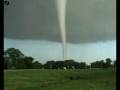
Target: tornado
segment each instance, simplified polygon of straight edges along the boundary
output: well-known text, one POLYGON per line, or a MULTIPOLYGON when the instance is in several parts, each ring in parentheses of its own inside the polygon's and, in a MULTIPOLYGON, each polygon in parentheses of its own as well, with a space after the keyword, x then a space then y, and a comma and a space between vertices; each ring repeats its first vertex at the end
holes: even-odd
POLYGON ((66 39, 66 26, 65 28, 66 24, 65 26, 66 16, 66 4, 67 0, 55 0, 57 11, 58 18, 60 29, 61 37, 62 41, 63 55, 63 60, 67 60, 67 52, 66 39))

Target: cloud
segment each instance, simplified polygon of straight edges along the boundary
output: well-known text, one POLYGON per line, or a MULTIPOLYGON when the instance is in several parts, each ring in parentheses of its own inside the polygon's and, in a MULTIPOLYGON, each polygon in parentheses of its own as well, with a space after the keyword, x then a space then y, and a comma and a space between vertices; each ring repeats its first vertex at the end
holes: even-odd
MULTIPOLYGON (((59 26, 56 8, 54 0, 8 0, 10 1, 10 5, 9 6, 5 6, 4 11, 4 37, 6 38, 15 39, 34 40, 46 40, 58 42, 61 42, 60 32, 60 28, 59 26)), ((116 0, 68 0, 66 10, 66 23, 67 41, 70 43, 85 43, 101 41, 114 40, 116 39, 116 0)))

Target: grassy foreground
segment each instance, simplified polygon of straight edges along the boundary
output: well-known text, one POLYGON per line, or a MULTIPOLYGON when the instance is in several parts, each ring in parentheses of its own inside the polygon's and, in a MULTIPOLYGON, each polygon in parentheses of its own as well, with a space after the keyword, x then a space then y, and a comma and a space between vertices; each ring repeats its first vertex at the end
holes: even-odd
POLYGON ((4 90, 115 90, 116 88, 116 73, 115 69, 111 69, 112 68, 108 69, 88 69, 70 70, 46 70, 41 69, 19 70, 5 70, 4 73, 4 90))

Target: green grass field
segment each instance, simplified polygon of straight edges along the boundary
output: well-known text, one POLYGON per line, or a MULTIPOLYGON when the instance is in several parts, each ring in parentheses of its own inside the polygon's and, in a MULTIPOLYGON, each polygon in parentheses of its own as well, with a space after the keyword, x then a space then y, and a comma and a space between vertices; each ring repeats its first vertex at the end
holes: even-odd
POLYGON ((116 70, 112 68, 108 69, 87 69, 69 70, 52 70, 42 69, 18 70, 5 70, 4 73, 4 90, 116 90, 116 70))

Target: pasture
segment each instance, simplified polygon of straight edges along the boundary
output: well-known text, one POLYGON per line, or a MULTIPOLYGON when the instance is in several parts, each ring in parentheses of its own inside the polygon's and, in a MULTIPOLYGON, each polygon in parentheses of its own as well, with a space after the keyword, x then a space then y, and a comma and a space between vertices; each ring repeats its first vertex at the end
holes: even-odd
POLYGON ((53 69, 37 69, 19 70, 4 70, 4 90, 116 90, 116 72, 115 68, 110 68, 108 69, 76 69, 72 70, 72 69, 67 70, 53 69))

